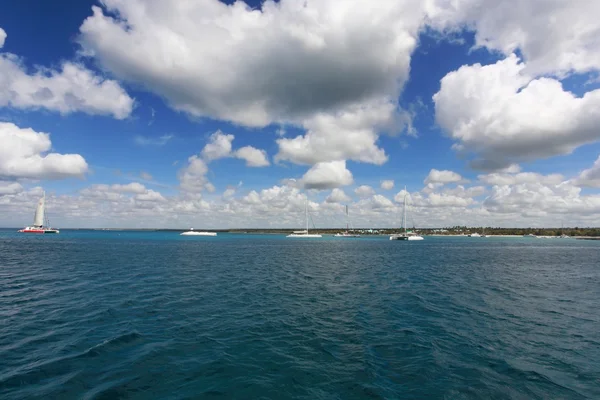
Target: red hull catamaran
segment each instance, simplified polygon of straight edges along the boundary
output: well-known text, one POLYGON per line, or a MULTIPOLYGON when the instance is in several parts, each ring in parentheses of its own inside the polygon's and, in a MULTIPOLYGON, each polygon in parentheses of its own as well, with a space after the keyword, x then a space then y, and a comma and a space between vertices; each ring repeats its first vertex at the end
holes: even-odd
POLYGON ((36 210, 34 218, 34 222, 32 226, 28 226, 18 231, 24 233, 44 234, 49 233, 49 234, 53 233, 55 234, 59 233, 59 229, 54 229, 50 227, 49 222, 47 218, 45 218, 45 191, 42 198, 39 201, 36 210))

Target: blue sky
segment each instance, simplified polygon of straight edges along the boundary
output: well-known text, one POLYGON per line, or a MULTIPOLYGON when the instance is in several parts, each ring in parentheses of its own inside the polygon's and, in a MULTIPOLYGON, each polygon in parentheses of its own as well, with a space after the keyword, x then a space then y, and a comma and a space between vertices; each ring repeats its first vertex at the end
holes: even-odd
POLYGON ((0 167, 0 226, 26 225, 31 211, 27 203, 46 189, 62 226, 147 226, 135 216, 161 214, 153 223, 162 226, 295 226, 302 193, 308 193, 323 225, 336 225, 343 204, 350 203, 360 225, 381 227, 395 220, 405 184, 420 223, 432 227, 464 222, 475 225, 551 225, 557 220, 600 221, 600 165, 593 166, 600 152, 597 107, 599 103, 600 42, 589 33, 598 31, 598 24, 588 17, 595 5, 549 6, 531 2, 532 7, 494 9, 493 1, 466 0, 453 9, 445 9, 442 1, 427 9, 419 2, 356 2, 353 9, 332 1, 318 3, 289 0, 276 4, 255 2, 226 7, 215 0, 199 1, 188 11, 178 2, 67 1, 58 7, 50 1, 34 0, 2 4, 0 27, 7 36, 1 49, 6 79, 0 82, 0 118, 4 131, 5 162, 0 167), (220 155, 212 158, 201 152, 219 136, 234 135, 220 155), (42 150, 22 138, 22 131, 31 128, 39 141, 47 132, 52 146, 42 150), (544 26, 543 18, 569 19, 578 6, 579 24, 544 26), (65 62, 91 77, 87 83, 67 76, 65 62), (191 156, 196 156, 204 168, 181 180, 192 168, 191 156), (516 25, 523 31, 521 41, 508 37, 516 25), (245 147, 262 166, 250 166, 245 147), (380 187, 382 180, 394 180, 393 190, 380 187), (277 187, 277 205, 265 190, 277 187), (151 207, 139 200, 144 196, 158 199, 151 207), (470 12, 477 3, 486 11, 470 12), (23 142, 35 149, 25 151, 23 142), (125 188, 135 182, 142 187, 125 188))

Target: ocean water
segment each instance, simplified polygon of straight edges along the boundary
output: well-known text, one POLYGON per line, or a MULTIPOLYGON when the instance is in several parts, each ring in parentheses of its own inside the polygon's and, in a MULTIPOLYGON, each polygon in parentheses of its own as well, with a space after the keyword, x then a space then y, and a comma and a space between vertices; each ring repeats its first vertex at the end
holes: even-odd
POLYGON ((217 237, 180 237, 177 233, 65 231, 56 236, 19 235, 13 231, 0 231, 0 399, 10 399, 536 399, 600 399, 600 242, 567 239, 489 238, 428 238, 421 242, 388 241, 387 237, 327 238, 320 240, 288 239, 280 235, 221 234, 217 237))

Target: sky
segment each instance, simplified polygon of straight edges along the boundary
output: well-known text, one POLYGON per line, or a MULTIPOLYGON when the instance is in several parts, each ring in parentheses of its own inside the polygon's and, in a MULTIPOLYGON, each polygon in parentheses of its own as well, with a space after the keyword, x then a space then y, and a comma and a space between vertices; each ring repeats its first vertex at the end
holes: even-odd
POLYGON ((581 0, 453 0, 288 0, 257 2, 205 0, 73 0, 57 2, 29 0, 0 4, 0 227, 21 227, 32 223, 36 202, 45 190, 50 223, 58 228, 296 228, 303 225, 305 197, 316 227, 344 227, 344 206, 349 205, 350 220, 356 228, 399 227, 405 197, 409 204, 410 223, 418 227, 478 226, 521 227, 600 226, 600 22, 600 2, 581 0))

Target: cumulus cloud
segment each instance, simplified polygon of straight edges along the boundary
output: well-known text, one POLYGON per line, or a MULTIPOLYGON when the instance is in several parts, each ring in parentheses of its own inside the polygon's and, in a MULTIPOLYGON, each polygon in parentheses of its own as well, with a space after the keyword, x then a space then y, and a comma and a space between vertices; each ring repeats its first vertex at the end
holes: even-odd
POLYGON ((579 176, 572 181, 579 186, 585 187, 600 188, 600 155, 594 163, 592 167, 581 172, 579 176))
MULTIPOLYGON (((81 64, 70 62, 62 63, 60 70, 38 67, 32 74, 28 73, 25 64, 18 56, 8 53, 0 53, 0 106, 8 106, 20 109, 36 109, 43 108, 63 114, 69 114, 75 112, 82 112, 94 115, 111 115, 118 119, 123 119, 130 115, 135 102, 116 81, 103 78, 91 71, 81 64)), ((4 30, 0 29, 0 48, 3 47, 6 34, 4 30)))
POLYGON ((241 159, 246 161, 246 166, 253 167, 262 167, 269 166, 270 164, 267 157, 266 151, 249 146, 243 147, 234 151, 232 149, 232 143, 235 137, 230 134, 226 134, 219 130, 210 136, 209 140, 201 152, 201 158, 208 163, 215 160, 230 157, 241 159))
POLYGON ((23 188, 21 184, 17 182, 5 181, 0 180, 0 196, 7 195, 12 195, 17 194, 23 191, 23 188))
POLYGON ((208 172, 208 167, 205 161, 196 155, 195 155, 188 158, 188 164, 179 171, 178 176, 181 189, 187 192, 200 192, 206 189, 206 184, 209 183, 206 175, 208 172))
POLYGON ((348 203, 352 201, 352 200, 342 189, 338 188, 334 188, 331 193, 326 199, 326 203, 348 203))
POLYGON ((163 197, 163 195, 162 194, 156 191, 149 189, 148 189, 143 193, 137 194, 134 198, 135 200, 145 202, 158 202, 163 203, 168 201, 163 197))
POLYGON ((456 1, 437 1, 428 3, 429 22, 433 27, 441 30, 470 28, 475 31, 476 47, 485 47, 493 51, 499 51, 507 55, 517 50, 521 52, 527 62, 527 71, 535 75, 551 73, 566 74, 572 71, 583 72, 600 69, 600 28, 596 16, 600 14, 600 2, 583 0, 579 1, 507 0, 500 2, 493 0, 460 0, 456 1))
MULTIPOLYGON (((486 209, 495 213, 511 214, 517 216, 528 217, 535 216, 534 212, 552 214, 561 219, 570 214, 583 216, 600 214, 600 196, 596 195, 581 196, 581 189, 567 182, 556 185, 538 183, 524 183, 511 186, 507 185, 494 186, 490 195, 483 203, 486 209)), ((557 226, 556 221, 552 226, 557 226)))
MULTIPOLYGON (((204 227, 208 228, 279 227, 297 228, 304 217, 303 213, 305 197, 298 187, 276 186, 239 193, 231 185, 224 195, 207 199, 182 193, 166 196, 135 182, 131 185, 114 184, 93 185, 74 195, 55 195, 49 192, 47 202, 52 205, 54 219, 60 226, 105 227, 204 227)), ((408 200, 410 210, 409 223, 421 227, 439 227, 459 225, 520 227, 535 226, 556 227, 563 219, 570 226, 600 225, 600 194, 582 194, 582 190, 570 181, 553 184, 550 178, 539 182, 527 182, 507 185, 439 187, 433 192, 420 191, 411 193, 408 200), (477 198, 487 195, 483 201, 477 198)), ((396 194, 395 203, 385 196, 374 194, 352 203, 341 190, 332 190, 328 197, 320 196, 323 202, 311 201, 309 207, 318 227, 335 227, 340 225, 340 202, 350 205, 352 225, 371 228, 397 226, 405 191, 396 194)), ((0 183, 0 224, 7 226, 25 223, 31 218, 30 209, 40 197, 42 189, 37 187, 30 190, 6 181, 0 183)))
POLYGON ((460 174, 452 171, 446 170, 442 170, 432 169, 429 173, 424 182, 426 184, 430 184, 430 183, 434 184, 438 183, 440 184, 455 183, 463 182, 465 181, 460 174))
POLYGON ((249 146, 245 146, 235 151, 234 156, 237 158, 242 159, 246 161, 246 166, 251 167, 262 167, 269 166, 270 164, 267 157, 266 151, 249 146))
POLYGON ((165 97, 173 108, 198 116, 208 116, 252 126, 264 126, 276 120, 298 120, 322 110, 335 110, 350 104, 386 95, 395 95, 408 77, 411 51, 416 47, 416 37, 424 12, 420 2, 384 0, 374 3, 344 4, 331 0, 307 3, 295 0, 265 1, 260 10, 253 9, 242 2, 227 5, 216 0, 207 0, 188 4, 133 1, 105 0, 102 8, 94 6, 93 13, 81 26, 79 40, 87 55, 93 56, 105 67, 121 78, 144 85, 147 89, 165 97))
POLYGON ((507 173, 493 173, 478 176, 478 180, 488 185, 497 185, 501 186, 508 185, 513 185, 525 183, 541 183, 547 185, 555 185, 564 181, 565 177, 560 174, 553 174, 545 175, 537 173, 527 172, 513 174, 507 173))
POLYGON ((380 187, 384 190, 390 190, 394 188, 394 181, 392 180, 383 180, 380 185, 380 187))
POLYGON ((70 177, 82 177, 88 170, 88 165, 82 156, 78 154, 62 154, 50 152, 52 146, 49 133, 37 132, 30 128, 21 128, 12 123, 0 122, 0 177, 15 179, 60 179, 70 177))
POLYGON ((234 135, 226 134, 219 130, 218 130, 210 136, 209 141, 205 146, 201 152, 201 155, 204 160, 208 162, 219 159, 231 156, 232 144, 233 139, 234 141, 234 135))
POLYGON ((369 202, 370 204, 371 209, 386 209, 393 208, 394 206, 393 202, 386 197, 382 195, 378 194, 374 194, 376 195, 373 195, 369 202))
POLYGON ((232 143, 235 137, 230 134, 226 134, 217 129, 209 138, 207 143, 201 151, 199 155, 194 155, 188 159, 188 164, 180 170, 178 176, 180 183, 180 188, 185 191, 190 193, 205 190, 213 193, 216 189, 213 184, 209 182, 206 176, 209 170, 208 164, 219 159, 232 157, 245 160, 248 167, 262 167, 270 165, 265 151, 250 146, 246 146, 233 151, 232 143))
POLYGON ((577 97, 564 89, 559 81, 547 77, 535 79, 523 71, 525 67, 514 54, 492 65, 482 66, 478 64, 462 67, 442 78, 440 91, 434 95, 435 116, 438 123, 457 143, 455 147, 461 151, 475 154, 476 158, 472 163, 473 167, 484 170, 498 170, 508 167, 516 162, 572 153, 577 146, 600 140, 600 131, 596 128, 600 123, 600 114, 596 112, 600 105, 600 89, 589 92, 582 97, 577 97))
POLYGON ((375 190, 370 186, 366 185, 361 185, 354 190, 354 193, 361 198, 366 198, 374 195, 375 194, 375 190))
POLYGON ((411 53, 416 48, 418 33, 425 16, 424 4, 416 0, 381 0, 374 3, 366 0, 358 0, 350 4, 332 0, 306 2, 297 0, 265 1, 259 9, 252 9, 240 0, 229 6, 217 0, 206 0, 190 4, 172 3, 165 12, 165 5, 159 2, 105 0, 102 8, 93 6, 93 14, 81 25, 79 39, 85 54, 92 57, 118 77, 138 84, 166 99, 172 108, 197 116, 229 121, 246 126, 264 127, 272 123, 302 127, 307 133, 296 137, 278 139, 279 151, 276 159, 311 165, 321 162, 351 160, 380 164, 387 160, 386 153, 376 144, 380 130, 395 132, 407 127, 412 132, 409 115, 398 110, 397 98, 409 75, 411 53))
POLYGON ((431 193, 425 197, 419 197, 418 201, 415 203, 420 206, 439 207, 450 207, 454 208, 459 207, 467 207, 475 202, 470 198, 461 197, 454 195, 442 193, 431 193))
POLYGON ((294 163, 311 165, 320 162, 344 160, 351 160, 380 165, 389 160, 384 150, 377 145, 378 137, 378 132, 377 128, 392 124, 395 106, 389 102, 372 105, 367 105, 352 107, 334 114, 330 113, 318 113, 311 118, 304 121, 304 126, 307 130, 306 134, 297 136, 293 138, 282 138, 277 140, 279 151, 275 158, 277 160, 290 161, 294 163))
POLYGON ((320 189, 318 190, 329 189, 349 185, 353 183, 353 177, 351 172, 346 167, 346 161, 333 161, 331 162, 324 162, 318 163, 308 170, 301 179, 300 183, 304 188, 311 189, 320 189))

